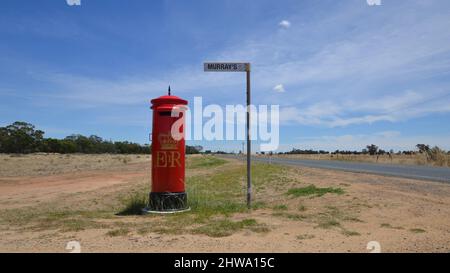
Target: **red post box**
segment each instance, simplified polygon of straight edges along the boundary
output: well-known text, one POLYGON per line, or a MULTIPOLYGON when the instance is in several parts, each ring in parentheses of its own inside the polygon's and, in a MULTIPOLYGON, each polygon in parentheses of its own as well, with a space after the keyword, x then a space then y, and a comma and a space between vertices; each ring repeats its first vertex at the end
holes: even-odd
POLYGON ((183 211, 189 209, 187 203, 187 195, 185 191, 185 141, 184 137, 185 123, 185 113, 187 101, 176 96, 170 95, 170 86, 168 95, 159 97, 151 100, 153 112, 152 139, 152 184, 147 212, 170 212, 183 211))

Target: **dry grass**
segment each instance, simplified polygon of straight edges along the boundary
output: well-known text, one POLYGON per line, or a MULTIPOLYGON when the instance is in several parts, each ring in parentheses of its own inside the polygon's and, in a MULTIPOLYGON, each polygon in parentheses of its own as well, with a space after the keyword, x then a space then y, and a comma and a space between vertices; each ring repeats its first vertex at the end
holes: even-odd
POLYGON ((148 162, 150 165, 150 155, 118 155, 110 154, 96 155, 74 154, 36 154, 18 155, 0 154, 0 177, 36 176, 40 176, 69 173, 73 173, 81 171, 98 170, 106 170, 129 169, 128 164, 148 162))
POLYGON ((425 154, 403 155, 397 155, 395 154, 390 157, 387 155, 379 155, 377 161, 377 156, 365 155, 333 155, 329 154, 327 155, 323 154, 319 155, 273 155, 279 157, 297 159, 322 160, 337 160, 342 161, 363 162, 372 163, 391 164, 414 165, 445 166, 450 167, 450 155, 442 151, 436 151, 433 157, 430 157, 425 154))
POLYGON ((428 153, 428 162, 432 162, 434 165, 439 166, 450 166, 450 155, 448 154, 443 150, 442 150, 438 147, 433 147, 428 153))

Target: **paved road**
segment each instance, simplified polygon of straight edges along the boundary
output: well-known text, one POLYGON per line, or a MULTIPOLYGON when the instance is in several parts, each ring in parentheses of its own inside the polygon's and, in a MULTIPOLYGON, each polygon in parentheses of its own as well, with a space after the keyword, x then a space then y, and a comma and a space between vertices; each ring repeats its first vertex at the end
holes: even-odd
MULTIPOLYGON (((298 165, 308 167, 329 169, 353 172, 362 173, 367 173, 416 179, 423 180, 437 181, 441 182, 450 183, 450 168, 442 167, 417 166, 409 165, 386 164, 368 163, 362 163, 342 161, 332 160, 315 160, 293 159, 281 158, 273 157, 270 159, 266 157, 252 157, 252 160, 256 161, 267 162, 271 161, 273 163, 289 165, 298 165)), ((233 156, 227 155, 227 157, 236 157, 238 156, 233 156)))

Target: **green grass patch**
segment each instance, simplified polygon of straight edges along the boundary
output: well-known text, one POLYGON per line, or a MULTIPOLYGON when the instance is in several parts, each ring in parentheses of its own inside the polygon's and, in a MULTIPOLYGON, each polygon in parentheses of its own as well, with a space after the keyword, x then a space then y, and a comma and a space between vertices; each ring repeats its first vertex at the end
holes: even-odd
POLYGON ((113 237, 124 236, 128 235, 130 232, 130 230, 126 228, 118 228, 120 229, 115 229, 107 232, 106 235, 113 237))
POLYGON ((190 158, 188 158, 186 165, 186 167, 191 169, 202 168, 209 168, 223 165, 227 163, 227 161, 210 155, 203 155, 201 156, 194 156, 190 158))
POLYGON ((360 236, 361 234, 357 232, 346 229, 340 222, 364 222, 356 217, 349 215, 346 211, 334 206, 326 206, 327 211, 319 213, 317 216, 318 223, 317 228, 330 229, 335 229, 340 230, 341 234, 348 236, 360 236))
POLYGON ((269 230, 264 226, 266 225, 258 224, 256 220, 252 219, 247 219, 240 221, 232 221, 228 219, 219 220, 213 221, 207 224, 200 227, 194 229, 192 233, 199 234, 203 234, 207 235, 211 237, 223 237, 231 235, 237 231, 242 230, 246 228, 255 232, 265 232, 269 230))
POLYGON ((275 205, 273 208, 273 210, 278 211, 283 211, 288 210, 288 207, 286 205, 282 204, 280 205, 275 205))
POLYGON ((274 213, 271 215, 278 217, 284 217, 288 219, 296 221, 300 221, 305 219, 307 218, 306 216, 292 213, 288 213, 283 211, 278 211, 274 213))
POLYGON ((342 234, 344 234, 346 236, 360 236, 361 234, 355 231, 351 231, 346 229, 342 229, 342 234))
POLYGON ((1 211, 0 216, 0 223, 9 226, 25 230, 39 231, 46 230, 59 230, 63 232, 79 231, 91 228, 104 228, 106 225, 97 221, 100 218, 107 218, 111 216, 111 212, 99 211, 91 211, 65 210, 54 208, 49 208, 45 207, 41 208, 36 208, 26 207, 26 208, 6 210, 1 211))
POLYGON ((333 219, 328 219, 330 220, 320 221, 317 227, 325 229, 329 229, 335 227, 339 227, 342 225, 337 220, 333 219))
POLYGON ((415 233, 425 233, 426 231, 426 230, 418 228, 413 228, 409 230, 410 232, 415 233))
MULTIPOLYGON (((187 178, 187 185, 188 201, 192 212, 198 217, 208 217, 219 214, 228 215, 235 213, 247 211, 246 203, 245 186, 246 169, 245 166, 234 166, 226 170, 220 171, 212 175, 204 175, 187 178)), ((268 164, 254 164, 252 167, 252 179, 255 186, 266 183, 275 177, 282 175, 282 168, 278 166, 272 166, 268 167, 268 164)), ((265 207, 265 203, 256 201, 252 205, 253 209, 265 207)))
POLYGON ((346 216, 342 219, 345 221, 353 222, 364 223, 364 221, 356 217, 350 216, 346 216))
POLYGON ((289 219, 293 220, 298 221, 306 219, 306 217, 302 215, 296 214, 286 214, 286 217, 289 219))
POLYGON ((298 188, 293 188, 288 190, 287 194, 290 195, 297 197, 309 196, 318 197, 322 196, 328 193, 336 194, 340 195, 345 193, 343 189, 339 188, 331 188, 333 187, 321 188, 317 187, 314 185, 309 185, 309 186, 298 188))
POLYGON ((401 230, 405 228, 398 226, 392 226, 391 224, 387 223, 382 223, 380 226, 380 227, 385 228, 396 229, 401 230))
POLYGON ((254 209, 257 209, 266 208, 267 206, 266 202, 262 201, 255 201, 257 202, 253 202, 251 206, 253 210, 254 209))

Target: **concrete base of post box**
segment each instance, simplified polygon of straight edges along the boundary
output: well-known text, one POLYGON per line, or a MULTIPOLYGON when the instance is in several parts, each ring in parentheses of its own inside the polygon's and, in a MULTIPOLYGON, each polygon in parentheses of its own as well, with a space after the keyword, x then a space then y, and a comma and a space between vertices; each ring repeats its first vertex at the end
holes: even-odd
POLYGON ((166 193, 168 192, 163 193, 151 192, 149 196, 149 204, 147 208, 143 209, 143 213, 168 213, 181 212, 190 210, 187 203, 187 195, 185 192, 177 193, 166 193))

